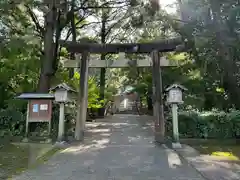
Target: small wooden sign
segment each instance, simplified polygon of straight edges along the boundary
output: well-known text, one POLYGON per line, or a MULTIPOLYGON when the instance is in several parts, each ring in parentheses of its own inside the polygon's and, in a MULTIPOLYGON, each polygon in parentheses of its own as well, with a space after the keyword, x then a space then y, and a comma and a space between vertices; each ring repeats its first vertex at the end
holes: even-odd
POLYGON ((182 91, 179 89, 171 89, 169 92, 169 100, 168 98, 169 103, 178 103, 182 102, 182 91))

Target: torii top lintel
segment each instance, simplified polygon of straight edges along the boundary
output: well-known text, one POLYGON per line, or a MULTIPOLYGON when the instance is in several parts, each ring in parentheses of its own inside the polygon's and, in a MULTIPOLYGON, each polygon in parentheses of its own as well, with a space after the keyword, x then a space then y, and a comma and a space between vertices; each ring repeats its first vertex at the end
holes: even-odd
POLYGON ((105 53, 117 53, 121 52, 130 53, 149 53, 155 50, 157 50, 160 52, 166 52, 175 51, 180 44, 181 46, 183 42, 181 38, 174 38, 176 39, 172 39, 157 41, 146 43, 123 43, 125 44, 120 43, 108 44, 88 43, 82 43, 78 42, 76 43, 69 41, 60 41, 60 45, 67 48, 69 52, 77 53, 81 53, 86 52, 98 54, 105 53))

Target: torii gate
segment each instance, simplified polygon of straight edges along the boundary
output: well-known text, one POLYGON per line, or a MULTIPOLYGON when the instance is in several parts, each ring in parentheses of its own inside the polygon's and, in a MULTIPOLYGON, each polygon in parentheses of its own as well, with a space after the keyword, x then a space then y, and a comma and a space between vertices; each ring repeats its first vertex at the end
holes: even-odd
POLYGON ((76 140, 81 140, 84 135, 85 126, 87 110, 88 88, 88 68, 119 68, 128 67, 132 65, 139 67, 152 67, 153 78, 153 95, 155 127, 155 141, 161 143, 165 141, 165 124, 163 108, 162 88, 162 84, 161 67, 172 66, 177 66, 175 64, 163 57, 159 52, 168 52, 177 50, 182 48, 183 42, 181 38, 177 38, 173 39, 165 40, 155 42, 145 43, 134 43, 122 44, 118 43, 114 44, 81 43, 59 41, 63 47, 66 47, 69 52, 79 54, 76 56, 77 60, 67 60, 64 65, 64 67, 71 68, 80 68, 80 87, 78 101, 78 109, 76 122, 75 137, 76 140), (105 61, 98 59, 90 59, 90 53, 95 54, 121 53, 121 57, 123 53, 135 53, 150 54, 152 57, 147 57, 143 60, 135 60, 122 59, 114 61, 105 61))

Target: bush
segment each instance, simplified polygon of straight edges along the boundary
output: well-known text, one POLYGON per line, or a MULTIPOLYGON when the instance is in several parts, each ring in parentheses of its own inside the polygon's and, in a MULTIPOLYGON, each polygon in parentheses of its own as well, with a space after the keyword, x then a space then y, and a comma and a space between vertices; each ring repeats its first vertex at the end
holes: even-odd
POLYGON ((240 111, 233 111, 231 112, 227 115, 228 122, 229 121, 230 121, 232 125, 232 129, 233 133, 236 138, 240 138, 240 111))
POLYGON ((17 110, 9 109, 2 109, 4 110, 0 110, 0 135, 1 137, 6 136, 16 136, 23 135, 25 131, 25 125, 26 115, 21 112, 17 110))
MULTIPOLYGON (((203 112, 191 111, 183 111, 179 113, 179 129, 180 137, 191 138, 219 138, 223 139, 232 138, 239 138, 240 136, 240 111, 233 111, 229 113, 227 113, 219 111, 203 112)), ((168 135, 172 135, 172 118, 170 115, 167 119, 166 127, 168 135)))
MULTIPOLYGON (((26 114, 21 112, 21 111, 14 108, 7 108, 9 109, 4 109, 0 110, 0 137, 25 136, 26 118, 26 114)), ((30 136, 34 134, 36 136, 44 136, 49 133, 48 132, 48 124, 46 123, 42 123, 38 122, 40 123, 30 123, 29 126, 29 134, 30 136)), ((58 132, 59 110, 59 105, 57 104, 53 104, 52 114, 51 125, 51 137, 56 140, 58 132)), ((73 115, 68 113, 65 114, 66 126, 66 134, 73 126, 71 120, 73 119, 73 115)))

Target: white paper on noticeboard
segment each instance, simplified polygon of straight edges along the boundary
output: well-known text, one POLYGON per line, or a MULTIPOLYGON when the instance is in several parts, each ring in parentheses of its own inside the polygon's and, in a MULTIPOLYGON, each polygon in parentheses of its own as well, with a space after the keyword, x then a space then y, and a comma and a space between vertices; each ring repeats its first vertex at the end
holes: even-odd
POLYGON ((41 104, 40 106, 40 110, 48 110, 48 104, 41 104))
POLYGON ((32 111, 34 112, 38 112, 39 106, 38 108, 38 104, 33 104, 33 108, 32 111))

